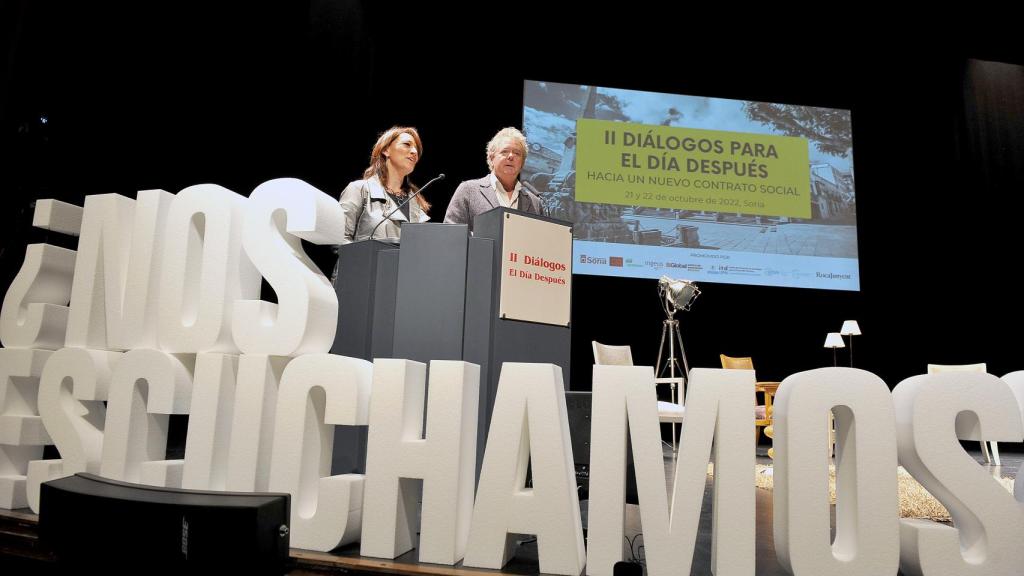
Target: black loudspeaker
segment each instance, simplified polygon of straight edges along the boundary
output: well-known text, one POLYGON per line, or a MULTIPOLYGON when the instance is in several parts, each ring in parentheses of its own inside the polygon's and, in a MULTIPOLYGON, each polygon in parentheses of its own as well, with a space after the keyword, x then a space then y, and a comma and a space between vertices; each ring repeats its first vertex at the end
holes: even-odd
POLYGON ((620 561, 615 563, 613 567, 613 576, 642 576, 643 572, 643 565, 633 562, 620 561))
POLYGON ((162 488, 115 481, 88 474, 78 474, 41 484, 39 530, 41 541, 53 550, 61 568, 93 568, 108 573, 151 572, 188 574, 208 572, 214 568, 247 574, 284 574, 288 560, 290 499, 289 494, 216 492, 162 488))

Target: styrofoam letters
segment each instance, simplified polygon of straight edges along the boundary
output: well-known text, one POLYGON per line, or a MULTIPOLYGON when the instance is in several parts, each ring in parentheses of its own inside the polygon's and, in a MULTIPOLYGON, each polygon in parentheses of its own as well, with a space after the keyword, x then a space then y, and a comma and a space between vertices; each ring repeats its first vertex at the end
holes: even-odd
POLYGON ((137 349, 125 353, 115 366, 112 374, 107 409, 100 473, 104 477, 133 483, 147 483, 169 487, 181 487, 174 481, 180 478, 181 460, 166 461, 168 414, 187 414, 192 392, 192 374, 194 370, 195 355, 175 355, 150 349, 137 349))
POLYGON ((112 369, 123 353, 75 348, 64 348, 52 354, 44 366, 40 380, 38 407, 42 421, 60 454, 60 459, 29 461, 27 477, 28 505, 35 513, 39 511, 39 486, 43 482, 83 472, 99 474, 101 462, 106 411, 103 402, 107 400, 112 369))
POLYGON ((233 491, 268 491, 272 450, 273 446, 275 410, 277 403, 279 383, 290 358, 273 356, 245 354, 239 357, 238 374, 230 436, 230 447, 227 457, 227 467, 226 489, 233 491))
POLYGON ((45 363, 52 353, 48 350, 16 349, 0 349, 0 508, 9 509, 22 508, 27 505, 26 481, 29 461, 41 458, 44 446, 52 443, 39 415, 37 402, 39 381, 45 363))
MULTIPOLYGON (((292 498, 291 541, 295 547, 326 551, 363 537, 363 555, 392 558, 410 549, 416 532, 416 489, 423 484, 419 560, 497 569, 509 561, 513 534, 537 534, 541 572, 572 575, 609 573, 622 555, 626 429, 632 434, 648 573, 690 572, 709 454, 714 462, 712 571, 718 576, 748 575, 754 572, 753 436, 750 429, 753 375, 750 371, 692 369, 686 415, 671 493, 666 488, 651 367, 595 366, 589 552, 584 551, 561 371, 553 365, 508 363, 503 368, 475 504, 472 491, 479 367, 459 361, 434 361, 427 393, 424 364, 403 360, 366 361, 323 353, 333 342, 338 304, 333 287, 304 252, 300 240, 326 245, 340 241, 343 213, 334 199, 299 180, 279 179, 261 184, 248 199, 212 183, 190 187, 175 196, 159 190, 139 191, 136 201, 113 193, 87 197, 84 208, 53 200, 37 201, 33 226, 80 237, 77 252, 42 243, 30 245, 0 311, 0 508, 39 507, 39 485, 83 470, 119 480, 169 487, 289 492, 292 498), (372 422, 366 475, 330 476, 334 425, 362 426, 372 422), (185 460, 165 460, 168 416, 192 411, 185 460), (278 305, 259 300, 261 273, 276 292, 278 305), (62 459, 40 460, 47 443, 56 443, 62 459), (526 468, 532 457, 534 487, 525 488, 526 468)), ((795 374, 782 383, 775 404, 775 544, 779 562, 793 574, 868 575, 901 573, 928 576, 1017 574, 1024 565, 1024 465, 1011 497, 961 449, 958 439, 1020 442, 1024 436, 1024 370, 999 379, 987 374, 957 372, 908 378, 889 395, 881 379, 860 370, 830 368, 795 374), (897 460, 951 511, 954 526, 897 517, 895 465, 897 460), (830 546, 827 500, 828 413, 836 422, 836 536, 830 546)))
POLYGON ((787 378, 780 385, 774 404, 774 541, 779 563, 793 574, 825 574, 841 576, 880 576, 897 574, 899 558, 899 536, 896 464, 895 419, 887 385, 872 373, 848 368, 825 368, 798 373, 787 378), (836 483, 835 540, 830 546, 831 528, 828 482, 830 454, 828 422, 830 410, 835 414, 836 443, 835 452, 836 483))
MULTIPOLYGON (((26 255, 21 268, 6 292, 0 312, 0 340, 6 348, 26 348, 56 350, 64 345, 67 327, 76 255, 75 251, 47 244, 33 244, 26 247, 26 255)), ((33 216, 33 227, 78 236, 80 230, 83 208, 53 199, 36 200, 33 216)))
POLYGON ((159 323, 159 342, 162 349, 172 352, 208 352, 239 353, 232 338, 231 315, 235 300, 259 298, 260 276, 241 249, 242 227, 247 199, 225 188, 211 184, 190 186, 176 195, 167 219, 161 281, 159 323))
POLYGON ((83 218, 77 251, 66 336, 66 346, 71 347, 98 349, 111 349, 107 331, 108 316, 120 312, 127 275, 129 255, 132 244, 132 225, 135 203, 132 199, 116 194, 89 195, 85 198, 83 218))
POLYGON ((115 349, 158 348, 157 334, 159 297, 159 284, 165 240, 164 229, 174 195, 162 190, 144 190, 137 193, 132 224, 131 245, 123 278, 123 289, 119 285, 116 293, 111 293, 109 284, 105 288, 107 300, 106 312, 109 346, 115 349))
MULTIPOLYGON (((76 255, 75 251, 46 244, 33 244, 26 247, 26 255, 21 268, 6 292, 0 314, 0 340, 6 348, 58 349, 64 346, 76 255)), ((33 216, 33 227, 78 236, 80 231, 83 208, 52 199, 36 200, 33 216)))
POLYGON ((504 363, 500 376, 464 561, 465 566, 499 569, 509 561, 512 534, 536 534, 540 572, 577 576, 583 571, 585 554, 561 368, 548 364, 504 363), (527 462, 532 462, 533 488, 525 488, 527 462))
MULTIPOLYGON (((1002 377, 1003 381, 1009 386, 1016 399, 1018 407, 1024 420, 1024 371, 1017 371, 1006 374, 1002 377)), ((1024 503, 1024 463, 1023 461, 1017 472, 1014 484, 1014 496, 1017 501, 1024 503)))
POLYGON ((587 574, 612 575, 614 563, 623 559, 627 422, 632 444, 648 574, 689 573, 694 551, 709 457, 715 460, 712 572, 719 575, 754 574, 754 488, 751 478, 754 461, 754 440, 751 428, 754 378, 751 371, 696 369, 691 371, 686 415, 683 422, 672 495, 667 494, 653 370, 643 366, 594 366, 591 448, 591 471, 587 574))
POLYGON ((83 217, 83 208, 79 206, 54 199, 38 199, 36 203, 33 217, 32 226, 38 228, 72 236, 79 236, 83 217))
POLYGON ((28 348, 54 350, 63 347, 67 328, 72 281, 74 273, 76 255, 74 251, 47 244, 32 244, 27 246, 25 258, 21 268, 6 292, 0 312, 0 339, 6 348, 28 348))
POLYGON ((426 365, 406 360, 377 359, 374 364, 374 381, 371 402, 361 547, 363 556, 394 558, 413 548, 418 490, 414 479, 422 480, 422 513, 418 559, 422 562, 453 565, 463 558, 467 541, 473 505, 480 366, 458 361, 431 361, 426 431, 422 434, 426 365))
POLYGON ((338 201, 301 180, 283 178, 266 182, 257 187, 249 197, 243 232, 243 245, 246 253, 277 295, 277 304, 256 300, 239 300, 234 303, 233 324, 234 338, 241 352, 287 356, 327 352, 334 342, 338 311, 337 296, 333 286, 303 250, 300 238, 318 244, 339 244, 344 238, 344 214, 338 201))
POLYGON ((952 372, 910 377, 897 385, 892 394, 896 412, 899 463, 947 508, 953 521, 953 527, 926 520, 906 519, 900 521, 900 571, 909 575, 946 576, 968 576, 1018 574, 1024 566, 1024 548, 1020 544, 1020 537, 1024 532, 1024 508, 963 450, 957 439, 1008 441, 1020 442, 1024 434, 1021 413, 1012 391, 1004 381, 990 374, 969 372, 952 372))
POLYGON ((237 398, 236 387, 239 356, 211 353, 197 354, 196 360, 188 428, 186 440, 184 468, 182 472, 182 487, 187 489, 208 490, 225 490, 233 414, 237 398))
POLYGON ((67 330, 67 346, 96 349, 124 350, 131 348, 155 348, 157 344, 158 279, 162 256, 163 230, 173 195, 161 190, 146 190, 138 192, 136 201, 116 194, 94 195, 86 198, 71 295, 71 309, 67 330))
POLYGON ((373 366, 364 360, 327 354, 310 354, 293 359, 284 370, 278 397, 270 480, 270 491, 291 493, 291 546, 324 552, 356 540, 360 534, 364 475, 360 474, 329 475, 333 448, 333 425, 367 425, 373 366))

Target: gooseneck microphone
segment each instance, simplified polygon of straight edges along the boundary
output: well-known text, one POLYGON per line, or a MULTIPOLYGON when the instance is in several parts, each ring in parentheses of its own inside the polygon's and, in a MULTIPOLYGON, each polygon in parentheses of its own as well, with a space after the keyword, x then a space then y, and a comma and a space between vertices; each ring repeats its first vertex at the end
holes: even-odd
POLYGON ((445 178, 445 174, 441 173, 436 177, 429 181, 423 186, 411 194, 383 217, 381 221, 372 229, 368 239, 372 240, 377 229, 393 215, 412 200, 416 196, 435 182, 445 178))

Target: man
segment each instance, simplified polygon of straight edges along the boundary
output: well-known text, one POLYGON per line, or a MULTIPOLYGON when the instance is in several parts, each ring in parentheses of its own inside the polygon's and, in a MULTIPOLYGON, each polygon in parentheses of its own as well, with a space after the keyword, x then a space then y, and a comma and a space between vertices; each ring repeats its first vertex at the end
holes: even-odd
POLYGON ((473 228, 473 221, 476 216, 499 206, 536 214, 542 214, 540 198, 535 194, 521 185, 518 178, 525 162, 528 148, 524 135, 516 128, 504 128, 497 133, 486 146, 487 162, 491 173, 481 179, 463 181, 455 191, 444 218, 445 223, 468 224, 471 232, 473 228))

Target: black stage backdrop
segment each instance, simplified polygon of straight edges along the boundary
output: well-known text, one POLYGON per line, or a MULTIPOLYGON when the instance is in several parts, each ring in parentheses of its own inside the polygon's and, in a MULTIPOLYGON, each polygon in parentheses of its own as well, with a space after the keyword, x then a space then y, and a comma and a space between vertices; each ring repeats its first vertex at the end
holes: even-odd
MULTIPOLYGON (((24 0, 2 3, 4 75, 0 88, 3 139, 0 280, 5 288, 21 263, 25 244, 48 238, 30 227, 32 200, 49 196, 80 204, 84 195, 160 188, 174 193, 191 184, 215 183, 246 195, 261 182, 283 176, 300 178, 334 196, 364 169, 375 135, 395 123, 418 126, 426 148, 413 178, 421 184, 441 171, 449 177, 429 194, 439 221, 458 181, 485 175, 484 145, 497 128, 521 125, 523 79, 528 79, 852 109, 862 290, 847 292, 702 283, 703 295, 680 319, 691 367, 718 367, 718 353, 754 357, 759 379, 770 380, 833 363, 823 339, 846 319, 857 319, 864 333, 854 341, 855 366, 875 372, 891 386, 935 363, 986 363, 995 375, 1024 368, 1015 337, 1023 318, 1017 284, 1024 174, 1024 53, 996 31, 980 44, 943 31, 908 39, 909 21, 862 27, 841 24, 835 16, 767 23, 764 15, 734 13, 712 17, 642 8, 595 13, 596 9, 508 4, 470 12, 441 3, 347 2, 322 0, 196 5, 178 2, 142 2, 126 8, 24 0)), ((591 340, 632 346, 636 363, 654 364, 663 319, 653 280, 574 277, 572 389, 590 389, 591 340)), ((314 249, 315 258, 329 266, 326 251, 314 249)))

